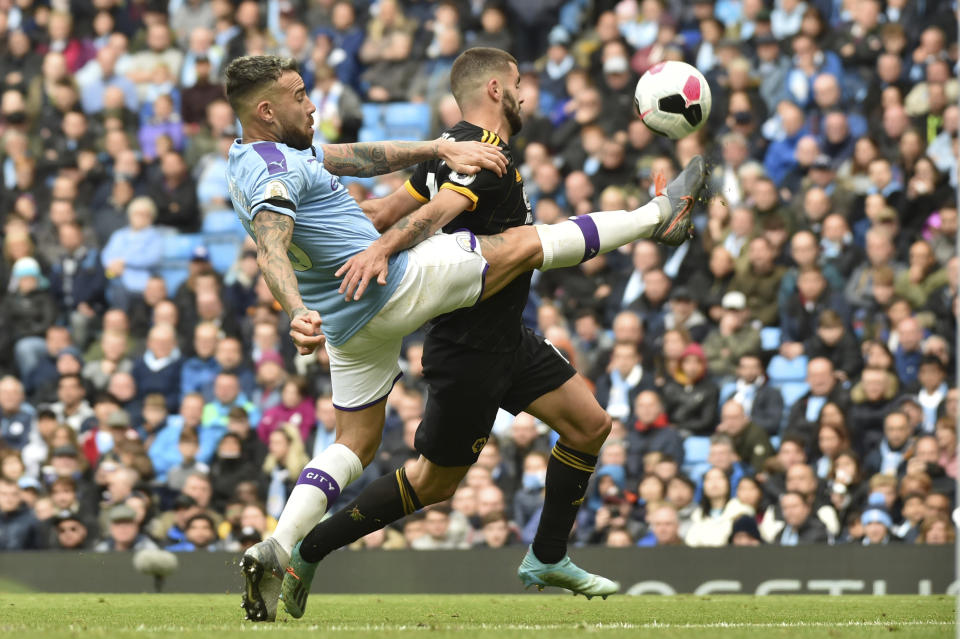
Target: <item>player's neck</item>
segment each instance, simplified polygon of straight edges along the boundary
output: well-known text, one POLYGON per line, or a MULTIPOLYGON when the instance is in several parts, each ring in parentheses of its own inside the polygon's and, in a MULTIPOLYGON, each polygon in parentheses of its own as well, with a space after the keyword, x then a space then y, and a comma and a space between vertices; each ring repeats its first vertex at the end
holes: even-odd
POLYGON ((464 114, 464 120, 473 125, 497 134, 504 143, 509 143, 509 127, 505 121, 501 116, 492 114, 487 114, 479 112, 468 112, 464 114))
POLYGON ((242 133, 241 144, 250 144, 260 142, 270 142, 279 143, 282 141, 269 128, 261 126, 255 121, 246 124, 242 123, 242 133))

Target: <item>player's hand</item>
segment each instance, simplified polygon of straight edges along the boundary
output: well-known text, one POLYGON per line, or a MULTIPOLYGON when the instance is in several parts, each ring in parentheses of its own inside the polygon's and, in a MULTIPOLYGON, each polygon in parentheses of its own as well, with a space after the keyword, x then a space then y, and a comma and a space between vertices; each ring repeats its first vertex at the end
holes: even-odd
POLYGON ((302 308, 294 310, 290 323, 290 336, 301 355, 308 355, 324 344, 325 338, 321 326, 322 322, 320 314, 316 311, 302 308))
POLYGON ((365 250, 353 256, 335 273, 335 277, 342 277, 339 293, 345 296, 345 301, 359 300, 362 296, 370 282, 376 279, 377 283, 382 286, 387 283, 389 253, 381 248, 378 243, 374 242, 365 250))
POLYGON ((503 176, 507 169, 508 161, 498 146, 492 144, 475 141, 455 142, 448 140, 440 140, 438 152, 440 158, 453 170, 459 173, 469 175, 475 174, 485 169, 495 172, 499 176, 503 176))

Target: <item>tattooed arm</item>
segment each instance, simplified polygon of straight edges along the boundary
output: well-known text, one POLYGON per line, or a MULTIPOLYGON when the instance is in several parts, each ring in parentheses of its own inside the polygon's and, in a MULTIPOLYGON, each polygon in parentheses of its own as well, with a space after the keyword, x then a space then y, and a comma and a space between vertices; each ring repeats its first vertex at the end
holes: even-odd
POLYGON ((290 335, 300 354, 305 355, 312 353, 325 342, 325 338, 322 331, 322 319, 317 311, 306 308, 300 294, 294 270, 286 251, 292 239, 294 221, 290 216, 266 209, 259 212, 253 220, 253 229, 256 237, 258 265, 271 292, 290 318, 290 335))
POLYGON ((293 267, 287 254, 287 249, 292 239, 294 220, 290 216, 267 209, 259 212, 253 220, 253 228, 256 239, 258 265, 269 288, 275 298, 291 318, 308 311, 302 300, 293 267))
POLYGON ((448 189, 441 189, 433 199, 410 215, 402 218, 391 227, 364 251, 352 257, 334 274, 343 278, 339 290, 348 299, 359 299, 371 281, 375 280, 381 285, 385 285, 388 272, 388 261, 390 256, 419 243, 433 235, 474 203, 470 199, 458 192, 448 189))
POLYGON ((454 171, 470 175, 486 168, 502 176, 507 166, 507 160, 497 146, 476 141, 456 142, 439 138, 428 142, 394 141, 323 145, 324 167, 334 175, 343 176, 372 176, 386 174, 432 159, 443 159, 454 171))

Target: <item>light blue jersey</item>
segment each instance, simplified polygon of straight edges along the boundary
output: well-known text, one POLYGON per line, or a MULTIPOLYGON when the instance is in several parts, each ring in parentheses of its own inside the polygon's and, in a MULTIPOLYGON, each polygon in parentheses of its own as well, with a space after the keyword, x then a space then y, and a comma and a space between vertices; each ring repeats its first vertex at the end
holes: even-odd
POLYGON ((288 254, 296 275, 305 306, 320 313, 326 338, 334 347, 343 344, 381 309, 399 285, 407 266, 407 255, 403 251, 390 258, 387 285, 371 285, 359 301, 346 302, 338 290, 341 280, 333 275, 349 258, 367 248, 379 235, 373 225, 337 178, 324 168, 320 149, 297 150, 279 143, 261 142, 245 144, 236 141, 230 148, 227 175, 233 205, 246 231, 253 237, 252 221, 259 212, 266 209, 292 217, 295 222, 288 254))

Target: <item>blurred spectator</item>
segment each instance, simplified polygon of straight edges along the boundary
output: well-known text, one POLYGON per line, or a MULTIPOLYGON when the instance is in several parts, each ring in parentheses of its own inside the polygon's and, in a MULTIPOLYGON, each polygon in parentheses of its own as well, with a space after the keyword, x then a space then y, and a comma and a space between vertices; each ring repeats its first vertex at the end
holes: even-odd
POLYGON ((812 515, 810 505, 802 495, 796 492, 787 492, 780 497, 780 504, 783 514, 785 525, 776 538, 775 543, 782 546, 791 546, 824 543, 830 541, 825 527, 817 518, 812 515))
POLYGON ((683 449, 681 436, 668 418, 659 395, 654 390, 646 390, 639 393, 634 401, 634 409, 632 415, 635 421, 628 430, 627 441, 628 445, 627 472, 629 477, 638 478, 644 474, 643 459, 646 454, 653 451, 665 453, 681 463, 683 459, 683 449))
POLYGON ((644 371, 636 344, 626 342, 620 342, 614 345, 609 364, 607 374, 598 380, 595 393, 598 401, 613 418, 625 421, 630 414, 634 398, 639 392, 653 388, 653 379, 649 371, 644 371))
POLYGON ((810 360, 807 366, 807 373, 806 380, 810 390, 799 399, 791 408, 786 427, 788 431, 796 432, 809 440, 815 430, 815 426, 824 405, 829 402, 836 404, 846 413, 849 408, 850 399, 848 392, 844 390, 834 373, 833 365, 828 359, 820 357, 810 360))
POLYGON ((721 306, 723 310, 716 329, 711 331, 703 343, 710 373, 716 377, 720 378, 733 376, 740 359, 747 354, 760 352, 760 334, 749 322, 749 312, 746 308, 746 296, 738 291, 730 291, 723 296, 721 306))
POLYGON ((698 510, 694 511, 691 526, 683 539, 688 546, 721 546, 726 544, 731 533, 733 521, 743 513, 752 514, 748 508, 731 496, 730 482, 726 474, 718 468, 712 468, 705 473, 703 480, 703 496, 698 510))
POLYGON ((690 344, 683 352, 680 359, 680 369, 675 376, 667 381, 663 389, 664 401, 670 421, 682 434, 706 435, 712 432, 716 425, 717 408, 719 391, 717 387, 708 377, 707 361, 702 348, 697 344, 690 344))
POLYGON ((109 523, 107 532, 103 539, 94 546, 95 552, 126 551, 135 551, 158 548, 156 543, 149 537, 141 531, 140 526, 136 519, 137 513, 133 508, 124 504, 119 504, 112 507, 109 511, 108 517, 109 523))
POLYGON ((0 477, 0 550, 9 551, 42 549, 45 545, 40 524, 29 506, 23 503, 17 482, 4 477, 0 477))
POLYGON ((139 197, 131 200, 127 207, 128 226, 114 232, 101 253, 101 261, 106 271, 107 278, 111 280, 107 290, 107 300, 113 306, 126 310, 130 303, 131 296, 142 293, 145 287, 150 271, 158 266, 162 255, 162 241, 160 233, 153 225, 157 217, 157 207, 150 198, 139 197))
POLYGON ((307 394, 307 379, 297 376, 289 377, 283 384, 281 391, 281 402, 275 406, 266 410, 257 427, 257 433, 261 440, 266 443, 270 439, 270 434, 282 424, 288 423, 298 428, 302 440, 306 441, 315 427, 314 401, 307 394))
POLYGON ((716 432, 728 435, 733 441, 735 451, 740 460, 756 471, 762 469, 767 458, 773 455, 773 448, 766 433, 763 428, 749 419, 746 414, 742 405, 735 400, 729 400, 723 404, 720 416, 720 421, 716 428, 716 432))

